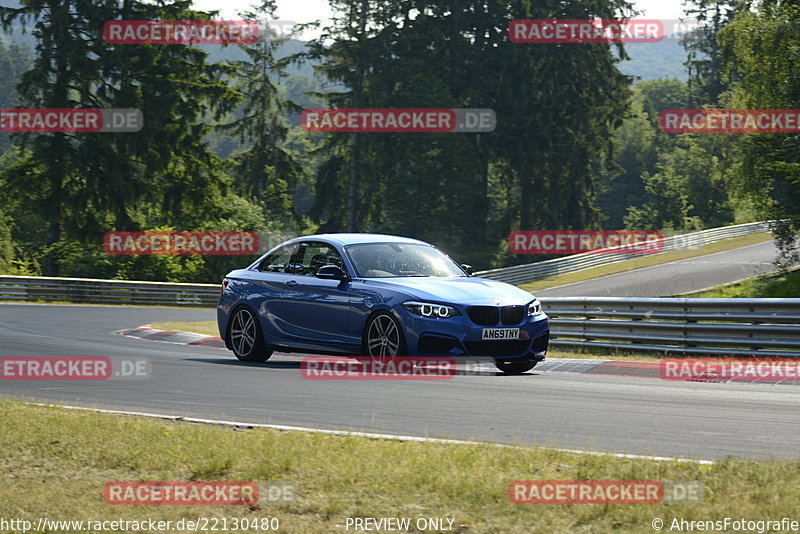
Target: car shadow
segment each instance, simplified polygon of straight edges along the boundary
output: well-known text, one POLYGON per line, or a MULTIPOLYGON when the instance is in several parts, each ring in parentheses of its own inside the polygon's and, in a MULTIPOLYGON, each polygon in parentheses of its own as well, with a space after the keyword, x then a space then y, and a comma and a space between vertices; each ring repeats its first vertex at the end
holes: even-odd
MULTIPOLYGON (((234 358, 186 358, 187 361, 192 361, 219 365, 271 369, 302 369, 302 364, 300 360, 271 360, 264 362, 247 362, 238 360, 234 358)), ((457 362, 457 366, 451 376, 489 376, 513 378, 514 377, 532 377, 539 376, 543 373, 538 373, 533 370, 519 375, 508 375, 498 370, 486 369, 469 369, 459 368, 457 362)), ((353 360, 351 368, 355 369, 359 365, 357 361, 353 360)))
POLYGON ((300 369, 301 365, 300 361, 277 361, 255 362, 247 362, 234 359, 208 358, 187 358, 184 360, 206 363, 231 366, 244 367, 270 368, 291 369, 300 369))

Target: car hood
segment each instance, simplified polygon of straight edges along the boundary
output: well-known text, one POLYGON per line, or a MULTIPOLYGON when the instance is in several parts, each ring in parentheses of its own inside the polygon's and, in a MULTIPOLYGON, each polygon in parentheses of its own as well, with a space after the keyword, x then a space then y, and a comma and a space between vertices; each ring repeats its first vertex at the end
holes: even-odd
POLYGON ((523 305, 528 303, 533 299, 530 293, 507 283, 475 277, 438 278, 434 277, 397 277, 399 278, 365 279, 364 283, 377 288, 383 287, 408 294, 417 299, 445 303, 476 305, 523 305))

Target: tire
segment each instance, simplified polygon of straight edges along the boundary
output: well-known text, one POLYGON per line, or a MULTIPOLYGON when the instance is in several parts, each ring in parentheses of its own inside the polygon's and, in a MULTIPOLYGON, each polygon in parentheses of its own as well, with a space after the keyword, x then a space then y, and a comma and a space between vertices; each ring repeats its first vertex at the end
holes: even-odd
POLYGON ((518 375, 526 372, 535 367, 538 362, 526 360, 514 361, 505 361, 495 360, 494 364, 500 371, 507 375, 518 375))
POLYGON ((246 306, 240 306, 232 312, 228 332, 228 340, 237 359, 249 362, 264 362, 270 358, 272 351, 266 348, 260 324, 258 319, 251 309, 246 306))
POLYGON ((367 322, 364 332, 363 347, 364 355, 356 359, 361 362, 375 361, 381 363, 388 363, 398 356, 403 356, 407 354, 405 339, 399 322, 386 312, 379 312, 371 317, 367 322))

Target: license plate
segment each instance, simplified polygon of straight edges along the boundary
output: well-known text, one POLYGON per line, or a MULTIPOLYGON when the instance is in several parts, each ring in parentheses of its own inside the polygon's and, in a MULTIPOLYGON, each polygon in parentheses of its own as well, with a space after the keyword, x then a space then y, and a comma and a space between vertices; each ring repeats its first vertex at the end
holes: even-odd
POLYGON ((519 328, 484 328, 482 331, 482 340, 515 340, 519 338, 519 328))

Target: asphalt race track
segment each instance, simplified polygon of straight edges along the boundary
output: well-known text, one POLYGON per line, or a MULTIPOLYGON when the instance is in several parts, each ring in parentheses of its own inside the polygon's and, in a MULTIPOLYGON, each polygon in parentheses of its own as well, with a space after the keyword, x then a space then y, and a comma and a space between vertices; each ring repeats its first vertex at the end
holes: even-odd
POLYGON ((675 382, 646 378, 535 371, 519 376, 461 374, 444 381, 352 381, 304 380, 299 369, 299 357, 276 356, 265 364, 240 363, 225 349, 154 342, 120 336, 113 332, 161 320, 208 320, 214 318, 214 310, 19 304, 0 304, 0 356, 107 356, 117 365, 122 360, 150 360, 152 376, 137 380, 77 381, 28 381, 0 380, 0 396, 76 405, 248 422, 292 425, 327 429, 356 430, 391 434, 468 439, 648 455, 710 459, 733 455, 756 458, 797 456, 800 445, 800 387, 790 385, 732 384, 675 382))
POLYGON ((719 284, 737 281, 754 276, 771 273, 776 270, 774 263, 777 251, 773 241, 762 243, 722 252, 634 270, 543 290, 537 291, 535 295, 547 297, 580 296, 652 297, 659 296, 674 296, 712 287, 719 284))

